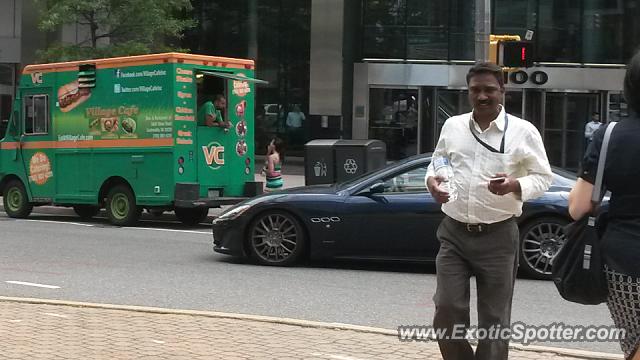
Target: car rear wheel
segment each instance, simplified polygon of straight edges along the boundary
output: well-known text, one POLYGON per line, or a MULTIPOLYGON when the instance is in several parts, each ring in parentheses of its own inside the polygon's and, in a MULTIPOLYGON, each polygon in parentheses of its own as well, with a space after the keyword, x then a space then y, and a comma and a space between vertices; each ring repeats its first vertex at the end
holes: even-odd
POLYGON ((6 214, 13 218, 27 218, 32 211, 33 205, 29 201, 25 188, 22 182, 18 180, 12 180, 6 185, 3 197, 3 203, 6 214))
POLYGON ((118 226, 131 226, 136 224, 140 217, 142 208, 137 207, 135 197, 132 191, 128 186, 122 185, 118 185, 110 190, 107 196, 106 209, 107 215, 111 223, 118 226))
POLYGON ((183 224, 188 225, 196 225, 205 221, 208 215, 209 208, 175 208, 175 212, 176 216, 183 224))
POLYGON ((271 211, 259 215, 252 223, 249 230, 249 248, 251 256, 262 264, 269 265, 289 265, 294 263, 302 255, 305 244, 305 237, 303 228, 299 221, 289 213, 281 211, 271 211))
POLYGON ((558 217, 544 217, 527 222, 520 230, 520 248, 519 252, 520 260, 520 269, 527 275, 533 278, 546 280, 551 279, 552 273, 551 261, 555 256, 566 240, 566 236, 563 228, 569 221, 558 217))
POLYGON ((97 215, 101 209, 97 206, 93 205, 74 205, 73 208, 75 212, 80 218, 85 219, 90 219, 97 215))

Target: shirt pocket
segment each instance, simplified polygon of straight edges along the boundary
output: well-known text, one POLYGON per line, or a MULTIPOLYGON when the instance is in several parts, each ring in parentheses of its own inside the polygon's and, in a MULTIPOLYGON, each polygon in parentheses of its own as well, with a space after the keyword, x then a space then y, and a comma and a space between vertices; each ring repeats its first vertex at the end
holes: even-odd
POLYGON ((498 173, 505 173, 509 176, 514 176, 517 172, 518 168, 517 167, 518 160, 516 155, 511 153, 495 153, 487 151, 484 156, 485 162, 485 170, 483 173, 483 177, 486 177, 487 181, 498 173))

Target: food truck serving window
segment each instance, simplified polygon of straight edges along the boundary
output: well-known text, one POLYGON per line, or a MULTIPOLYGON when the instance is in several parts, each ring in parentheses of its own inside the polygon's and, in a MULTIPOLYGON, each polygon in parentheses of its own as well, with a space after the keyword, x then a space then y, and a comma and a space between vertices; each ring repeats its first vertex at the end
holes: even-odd
POLYGON ((48 134, 49 122, 48 95, 44 94, 42 95, 28 95, 24 97, 24 134, 48 134))
POLYGON ((199 71, 198 73, 202 74, 206 76, 211 76, 229 79, 234 80, 252 82, 259 84, 268 84, 268 81, 258 79, 249 77, 226 72, 208 71, 199 71))

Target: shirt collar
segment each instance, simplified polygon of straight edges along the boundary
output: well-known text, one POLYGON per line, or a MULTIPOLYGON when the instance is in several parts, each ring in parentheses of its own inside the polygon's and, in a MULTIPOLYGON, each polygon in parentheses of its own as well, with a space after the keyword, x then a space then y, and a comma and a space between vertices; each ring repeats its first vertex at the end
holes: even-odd
MULTIPOLYGON (((505 122, 505 113, 504 106, 500 105, 500 111, 496 118, 492 120, 489 126, 485 131, 490 129, 495 125, 500 132, 504 132, 505 122)), ((471 113, 471 119, 474 127, 479 133, 483 133, 479 126, 478 124, 473 117, 473 109, 471 113)))

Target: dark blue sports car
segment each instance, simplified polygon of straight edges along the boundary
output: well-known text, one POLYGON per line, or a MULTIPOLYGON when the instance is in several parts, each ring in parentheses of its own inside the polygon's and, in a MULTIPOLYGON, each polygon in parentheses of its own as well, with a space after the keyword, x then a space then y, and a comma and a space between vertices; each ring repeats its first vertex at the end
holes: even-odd
MULTIPOLYGON (((213 221, 214 251, 230 255, 250 257, 265 265, 289 265, 302 258, 325 258, 418 261, 434 261, 439 247, 435 232, 444 215, 425 187, 424 180, 426 169, 431 159, 429 155, 418 155, 393 164, 354 180, 334 185, 306 186, 263 195, 247 200, 228 209, 213 221)), ((532 278, 550 279, 551 271, 550 261, 564 241, 563 226, 570 221, 567 208, 568 193, 575 182, 575 175, 555 168, 553 185, 542 197, 525 203, 522 216, 518 219, 521 237, 520 249, 521 269, 532 278)))

